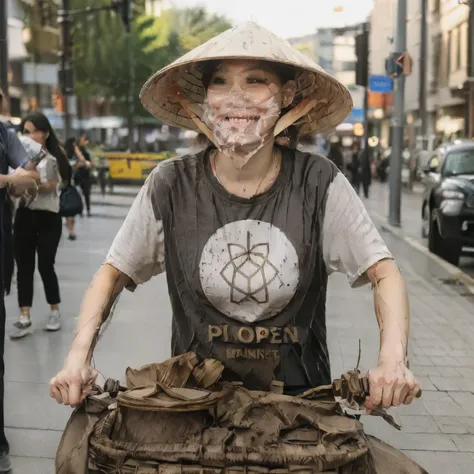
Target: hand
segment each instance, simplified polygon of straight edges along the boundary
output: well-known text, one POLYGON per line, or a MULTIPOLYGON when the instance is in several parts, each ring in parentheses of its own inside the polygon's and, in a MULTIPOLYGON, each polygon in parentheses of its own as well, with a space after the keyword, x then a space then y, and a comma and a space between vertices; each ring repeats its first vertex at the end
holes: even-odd
POLYGON ((58 403, 75 407, 81 405, 85 398, 90 394, 98 374, 97 370, 93 369, 90 365, 84 364, 66 363, 64 368, 54 377, 50 381, 50 396, 55 399, 58 403))
POLYGON ((21 168, 17 168, 13 174, 7 176, 7 181, 10 186, 9 192, 12 196, 16 197, 20 197, 27 194, 31 201, 37 196, 38 186, 36 182, 32 177, 29 172, 21 168))
POLYGON ((403 404, 407 405, 412 403, 416 395, 420 391, 420 386, 414 375, 406 366, 403 361, 381 361, 375 369, 369 371, 370 396, 366 399, 366 407, 369 411, 376 408, 388 408, 392 406, 399 406, 403 404))

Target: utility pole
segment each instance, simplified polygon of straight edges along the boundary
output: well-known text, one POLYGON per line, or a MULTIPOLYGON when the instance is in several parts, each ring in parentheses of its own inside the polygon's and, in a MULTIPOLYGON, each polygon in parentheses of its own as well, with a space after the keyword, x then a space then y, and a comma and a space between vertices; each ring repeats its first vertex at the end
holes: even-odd
POLYGON ((5 96, 3 100, 8 103, 8 34, 7 8, 6 1, 0 0, 0 86, 3 90, 5 96))
POLYGON ((369 24, 364 22, 360 33, 356 35, 355 42, 355 50, 357 59, 356 64, 356 85, 363 86, 364 88, 364 100, 363 104, 364 120, 364 136, 362 160, 363 160, 363 165, 370 167, 370 163, 368 135, 368 99, 369 77, 369 24))
POLYGON ((421 19, 420 32, 421 36, 420 41, 420 54, 419 65, 420 69, 419 80, 419 116, 421 123, 420 131, 422 139, 422 148, 423 150, 427 149, 428 140, 427 133, 427 92, 426 81, 427 65, 428 27, 428 0, 421 0, 421 19))
POLYGON ((134 137, 134 126, 135 104, 135 67, 133 43, 133 37, 131 28, 132 12, 132 7, 131 0, 124 2, 122 6, 122 20, 125 26, 127 33, 129 67, 129 83, 128 106, 128 128, 129 132, 128 141, 128 146, 129 152, 133 152, 135 148, 134 137))
POLYGON ((71 52, 70 48, 71 44, 71 40, 70 36, 72 19, 70 13, 70 8, 69 0, 62 0, 62 11, 60 12, 58 21, 61 26, 61 42, 62 46, 61 51, 61 61, 59 75, 59 82, 61 89, 63 109, 64 127, 64 139, 71 137, 71 119, 69 98, 74 92, 74 87, 73 74, 70 62, 71 56, 71 52))
MULTIPOLYGON (((405 112, 404 108, 405 94, 405 77, 403 73, 395 78, 394 84, 395 88, 394 99, 394 112, 392 120, 392 151, 390 160, 389 189, 389 223, 393 226, 400 226, 401 222, 401 194, 402 182, 401 178, 402 160, 402 156, 404 145, 404 132, 405 112)), ((406 50, 406 28, 407 6, 407 0, 398 0, 397 13, 397 22, 395 34, 395 51, 404 53, 406 50)))

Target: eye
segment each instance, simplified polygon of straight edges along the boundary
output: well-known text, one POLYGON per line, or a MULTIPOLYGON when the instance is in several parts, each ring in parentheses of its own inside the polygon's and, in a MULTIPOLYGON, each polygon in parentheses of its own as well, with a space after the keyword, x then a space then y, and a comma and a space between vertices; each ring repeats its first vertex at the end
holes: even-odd
POLYGON ((252 76, 248 76, 247 79, 247 83, 250 84, 268 84, 268 80, 265 78, 258 77, 252 76))
POLYGON ((212 80, 212 84, 215 85, 221 85, 225 84, 225 79, 223 77, 219 76, 215 76, 212 80))

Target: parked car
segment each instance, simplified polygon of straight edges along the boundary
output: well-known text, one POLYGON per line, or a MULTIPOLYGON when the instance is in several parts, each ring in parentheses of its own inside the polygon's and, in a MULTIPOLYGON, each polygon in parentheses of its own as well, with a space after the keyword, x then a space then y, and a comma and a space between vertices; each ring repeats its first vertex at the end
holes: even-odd
POLYGON ((422 232, 423 237, 428 237, 428 244, 429 250, 453 264, 457 265, 464 246, 474 246, 474 140, 464 140, 445 145, 437 149, 429 160, 425 169, 423 180, 425 187, 422 204, 422 217, 423 221, 422 232))

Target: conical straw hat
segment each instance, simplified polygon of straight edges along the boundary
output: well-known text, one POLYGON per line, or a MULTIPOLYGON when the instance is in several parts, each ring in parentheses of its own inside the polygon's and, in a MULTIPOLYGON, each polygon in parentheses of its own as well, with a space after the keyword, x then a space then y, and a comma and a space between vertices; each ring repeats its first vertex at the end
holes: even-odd
MULTIPOLYGON (((196 117, 201 118, 200 107, 205 101, 206 91, 201 81, 202 73, 198 65, 204 61, 244 58, 279 63, 294 67, 296 71, 297 93, 291 108, 299 108, 295 121, 290 116, 280 128, 293 124, 298 126, 300 134, 320 132, 334 128, 348 116, 353 106, 351 95, 343 85, 310 59, 295 49, 288 43, 254 22, 247 22, 226 31, 191 51, 156 73, 145 83, 140 94, 143 105, 153 116, 169 124, 191 130, 200 131, 196 117), (183 106, 183 101, 176 98, 177 87, 186 97, 186 110, 183 106), (189 109, 195 113, 195 119, 190 118, 189 109)), ((284 116, 280 120, 284 122, 284 116)))

